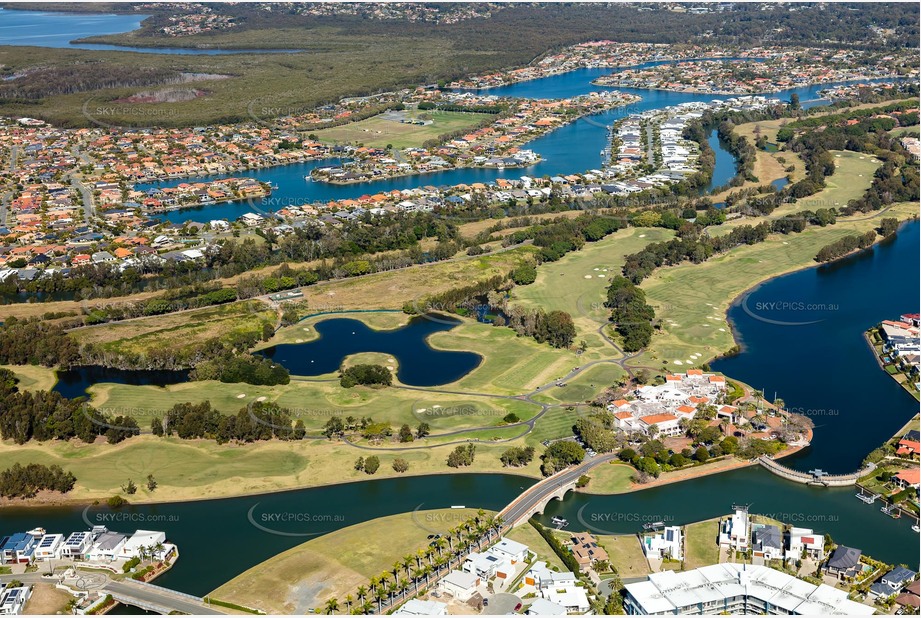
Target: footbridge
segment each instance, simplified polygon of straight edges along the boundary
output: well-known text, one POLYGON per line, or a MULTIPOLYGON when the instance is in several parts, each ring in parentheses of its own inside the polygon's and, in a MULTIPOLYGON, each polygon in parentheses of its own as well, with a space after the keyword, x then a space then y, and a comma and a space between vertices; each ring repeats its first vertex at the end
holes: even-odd
POLYGON ((830 487, 849 486, 855 485, 860 478, 872 472, 876 466, 871 463, 865 468, 856 472, 846 474, 832 475, 818 469, 804 472, 790 468, 763 454, 757 461, 760 465, 776 475, 788 480, 804 484, 830 487))
POLYGON ((579 477, 598 465, 615 460, 616 456, 611 454, 597 456, 582 463, 577 466, 568 468, 529 487, 499 513, 505 525, 509 528, 526 523, 533 515, 542 513, 551 500, 563 500, 567 492, 574 490, 579 477))

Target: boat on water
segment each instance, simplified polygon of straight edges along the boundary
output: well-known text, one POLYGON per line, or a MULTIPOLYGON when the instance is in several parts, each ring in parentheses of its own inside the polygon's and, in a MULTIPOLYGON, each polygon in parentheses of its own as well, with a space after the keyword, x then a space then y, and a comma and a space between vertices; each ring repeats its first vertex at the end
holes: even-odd
POLYGON ((878 497, 878 494, 874 494, 869 496, 861 493, 857 493, 856 497, 867 504, 873 504, 878 497))
POLYGON ((916 532, 916 533, 921 532, 921 526, 920 526, 917 524, 913 525, 912 526, 912 530, 916 532))
POLYGON ((560 528, 564 527, 568 525, 568 521, 566 519, 554 516, 551 520, 552 524, 560 528))
POLYGON ((884 506, 880 508, 881 512, 895 519, 901 518, 901 512, 896 505, 891 505, 889 506, 884 506))

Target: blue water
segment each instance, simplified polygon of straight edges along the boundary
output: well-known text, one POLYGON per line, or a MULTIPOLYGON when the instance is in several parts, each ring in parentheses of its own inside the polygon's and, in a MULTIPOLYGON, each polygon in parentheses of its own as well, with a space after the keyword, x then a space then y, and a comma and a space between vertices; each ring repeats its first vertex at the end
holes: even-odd
POLYGON ((705 193, 712 192, 715 188, 725 186, 737 173, 736 158, 728 151, 724 147, 718 135, 717 129, 712 129, 708 139, 708 143, 715 153, 714 171, 710 182, 704 189, 705 193))
POLYGON ((71 41, 92 36, 114 34, 136 30, 149 15, 95 14, 13 10, 0 9, 0 45, 33 46, 60 48, 182 55, 215 55, 249 53, 293 53, 299 50, 226 50, 212 49, 125 47, 105 44, 73 43, 71 41))
MULTIPOLYGON (((157 218, 179 224, 189 221, 204 222, 214 219, 234 219, 245 213, 254 211, 271 212, 288 205, 305 204, 358 197, 381 192, 421 187, 492 182, 499 178, 541 177, 600 169, 602 162, 601 151, 608 146, 608 127, 623 116, 686 102, 730 98, 725 96, 710 96, 654 90, 618 89, 643 97, 639 102, 599 114, 581 118, 530 142, 526 147, 532 149, 544 158, 539 164, 522 169, 464 168, 429 174, 347 185, 338 185, 304 180, 313 168, 331 165, 330 159, 234 173, 238 176, 252 177, 278 186, 270 197, 254 205, 247 202, 224 203, 160 214, 157 218)), ((591 79, 612 72, 607 69, 580 69, 568 73, 489 90, 492 93, 520 97, 551 96, 564 98, 602 89, 589 83, 591 79)), ((725 151, 714 135, 710 138, 717 156, 717 168, 710 188, 724 184, 734 175, 735 165, 732 155, 725 151)), ((770 95, 786 101, 794 91, 798 93, 804 107, 821 104, 816 92, 831 85, 817 85, 794 89, 770 95)), ((155 186, 175 186, 189 179, 136 185, 142 190, 155 186)))
POLYGON ((347 318, 333 318, 316 323, 313 327, 320 337, 307 343, 283 344, 263 350, 262 354, 286 367, 292 375, 314 376, 337 372, 346 356, 364 352, 377 352, 392 355, 398 364, 396 376, 401 383, 413 386, 436 386, 456 381, 477 367, 483 359, 477 353, 434 349, 427 342, 427 338, 434 333, 450 330, 460 323, 447 318, 433 319, 416 317, 405 326, 391 330, 375 330, 358 320, 347 318))
POLYGON ((779 191, 789 184, 789 179, 785 177, 774 180, 771 182, 771 186, 776 190, 779 191))
POLYGON ((816 467, 839 473, 854 471, 869 451, 887 440, 919 410, 916 400, 880 369, 862 334, 883 319, 897 319, 902 313, 917 312, 920 292, 918 274, 919 222, 904 224, 895 238, 836 262, 775 278, 739 298, 728 313, 735 334, 743 347, 742 354, 712 363, 712 368, 763 390, 770 400, 777 394, 791 410, 808 415, 816 426, 811 447, 784 460, 786 464, 805 471, 816 467))

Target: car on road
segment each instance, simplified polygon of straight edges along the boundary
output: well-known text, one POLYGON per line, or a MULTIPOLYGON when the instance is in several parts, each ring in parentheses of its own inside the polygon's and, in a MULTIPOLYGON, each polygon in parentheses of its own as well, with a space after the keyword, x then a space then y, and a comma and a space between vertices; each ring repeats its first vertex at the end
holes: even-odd
POLYGON ((518 603, 517 603, 514 609, 515 612, 519 611, 522 607, 522 603, 520 602, 518 603))

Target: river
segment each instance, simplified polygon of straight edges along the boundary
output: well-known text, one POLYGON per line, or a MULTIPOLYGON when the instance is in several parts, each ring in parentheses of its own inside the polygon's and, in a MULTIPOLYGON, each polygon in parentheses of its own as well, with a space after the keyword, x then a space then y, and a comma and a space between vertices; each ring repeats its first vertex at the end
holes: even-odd
POLYGON ((250 50, 246 49, 236 50, 169 47, 137 47, 71 42, 86 37, 121 33, 136 30, 149 15, 32 11, 9 9, 0 9, 0 45, 32 46, 103 51, 116 51, 179 55, 218 55, 248 53, 295 53, 299 50, 250 50))
MULTIPOLYGON (((159 214, 157 218, 179 224, 189 221, 206 222, 215 219, 233 220, 245 213, 258 210, 265 212, 278 210, 284 206, 353 198, 375 193, 423 187, 492 182, 500 178, 543 177, 599 169, 603 163, 601 153, 608 145, 608 128, 616 121, 627 115, 687 102, 731 98, 724 95, 707 95, 626 88, 618 88, 623 92, 643 97, 638 102, 598 114, 582 117, 528 143, 526 147, 540 154, 543 160, 533 166, 525 168, 463 168, 428 174, 402 177, 371 182, 337 185, 304 179, 314 168, 331 165, 331 160, 321 160, 233 173, 228 175, 251 177, 275 186, 271 196, 254 204, 247 202, 228 202, 159 214)), ((588 83, 599 75, 611 73, 609 69, 580 69, 564 74, 490 90, 490 93, 520 97, 547 96, 566 98, 606 88, 588 83)), ((709 188, 725 185, 735 174, 734 158, 717 138, 714 130, 708 141, 716 154, 717 164, 709 188)), ((788 90, 768 95, 785 100, 796 91, 805 108, 823 103, 818 97, 818 91, 831 86, 826 84, 788 90)), ((184 178, 151 183, 140 183, 135 188, 142 190, 157 187, 175 186, 190 179, 184 178)), ((199 179, 220 178, 229 174, 199 177, 199 179)), ((761 179, 767 183, 778 179, 761 179)))

